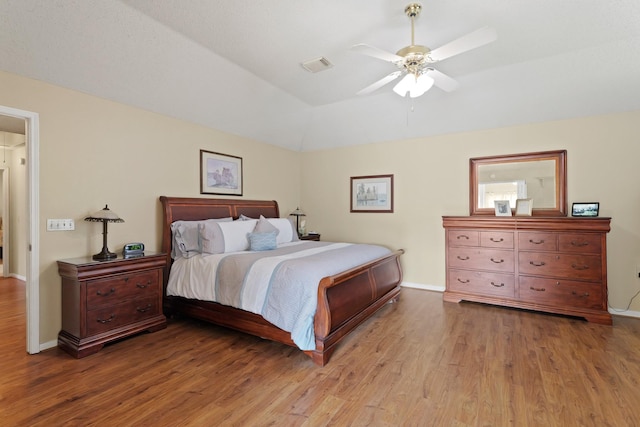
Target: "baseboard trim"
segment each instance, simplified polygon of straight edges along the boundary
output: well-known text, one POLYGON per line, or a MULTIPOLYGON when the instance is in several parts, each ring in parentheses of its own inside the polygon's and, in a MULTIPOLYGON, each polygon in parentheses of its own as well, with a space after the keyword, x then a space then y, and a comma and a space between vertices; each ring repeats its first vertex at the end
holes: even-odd
POLYGON ((616 316, 629 317, 636 318, 640 318, 640 312, 636 311, 625 310, 613 308, 614 307, 609 307, 608 310, 609 313, 616 316))
POLYGON ((414 283, 403 281, 401 284, 402 287, 412 288, 424 290, 440 292, 444 292, 445 291, 445 287, 443 286, 431 285, 424 284, 414 283))

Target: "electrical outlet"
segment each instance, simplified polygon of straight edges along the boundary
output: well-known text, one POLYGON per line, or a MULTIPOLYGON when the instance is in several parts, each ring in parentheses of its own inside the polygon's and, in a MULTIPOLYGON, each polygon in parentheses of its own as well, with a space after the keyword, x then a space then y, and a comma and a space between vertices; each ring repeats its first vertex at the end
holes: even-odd
POLYGON ((47 231, 70 231, 75 229, 75 224, 73 219, 47 219, 47 231))

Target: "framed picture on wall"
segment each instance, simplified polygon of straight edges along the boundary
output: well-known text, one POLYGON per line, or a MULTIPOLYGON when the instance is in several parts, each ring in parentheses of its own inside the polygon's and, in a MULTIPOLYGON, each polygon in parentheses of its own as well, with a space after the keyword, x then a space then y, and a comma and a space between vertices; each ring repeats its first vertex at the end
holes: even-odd
POLYGON ((242 196, 243 192, 242 158, 235 156, 203 150, 200 150, 200 173, 201 177, 200 186, 200 194, 207 194, 230 195, 242 196))
POLYGON ((362 212, 393 213, 393 175, 372 175, 366 176, 351 177, 351 190, 350 188, 351 207, 350 212, 362 212))

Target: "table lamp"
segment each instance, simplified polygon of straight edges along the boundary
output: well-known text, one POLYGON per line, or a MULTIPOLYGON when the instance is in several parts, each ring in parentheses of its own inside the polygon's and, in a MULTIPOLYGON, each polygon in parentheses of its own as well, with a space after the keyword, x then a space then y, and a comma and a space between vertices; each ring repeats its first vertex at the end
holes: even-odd
POLYGON ((105 208, 85 218, 84 221, 97 222, 103 222, 103 247, 100 253, 93 255, 92 259, 100 261, 118 257, 116 254, 109 251, 107 245, 107 222, 117 222, 121 223, 125 221, 118 216, 118 215, 109 209, 105 204, 105 208))
POLYGON ((306 216, 306 214, 297 207, 294 211, 290 213, 290 216, 296 216, 296 229, 299 236, 303 234, 300 230, 299 222, 301 216, 306 216))

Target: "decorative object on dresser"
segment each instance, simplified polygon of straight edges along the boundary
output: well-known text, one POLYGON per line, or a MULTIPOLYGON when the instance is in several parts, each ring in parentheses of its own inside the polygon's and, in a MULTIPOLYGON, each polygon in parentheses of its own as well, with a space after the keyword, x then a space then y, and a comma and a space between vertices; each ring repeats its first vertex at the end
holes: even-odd
POLYGON ((529 199, 517 199, 516 202, 515 216, 532 216, 532 212, 533 202, 531 198, 527 198, 529 199))
MULTIPOLYGON (((209 300, 188 298, 183 296, 167 295, 167 289, 170 279, 179 277, 180 266, 185 259, 173 259, 171 255, 174 239, 172 224, 207 220, 220 221, 217 226, 228 229, 232 226, 224 223, 243 216, 251 218, 279 218, 279 207, 275 201, 167 197, 161 196, 163 216, 162 231, 162 251, 166 253, 167 270, 164 279, 164 313, 185 315, 292 346, 296 346, 291 333, 276 326, 260 314, 209 300), (171 275, 169 270, 178 271, 178 275, 171 275)), ((315 314, 311 320, 311 333, 308 338, 312 341, 312 349, 302 350, 318 365, 325 365, 340 341, 383 306, 399 297, 402 274, 399 258, 404 251, 400 250, 386 251, 384 255, 332 275, 321 278, 314 293, 317 297, 315 314)), ((309 242, 297 242, 294 246, 309 245, 309 242)), ((230 250, 228 257, 235 256, 230 250)))
POLYGON ((496 200, 495 202, 494 200, 495 211, 495 215, 498 216, 512 216, 512 213, 509 200, 496 200))
POLYGON ((235 156, 214 152, 204 150, 200 150, 200 194, 214 194, 223 195, 242 196, 243 192, 243 181, 242 158, 235 156))
POLYGON ((351 208, 350 212, 365 212, 388 213, 393 213, 393 174, 387 175, 378 175, 351 177, 351 186, 350 190, 351 202, 351 208))
POLYGON ((162 312, 162 282, 166 265, 166 254, 149 254, 127 259, 119 258, 96 262, 88 257, 58 261, 58 270, 62 280, 62 329, 58 336, 58 347, 75 357, 81 358, 99 351, 106 343, 144 331, 153 332, 166 327, 166 319, 162 312))
POLYGON ((444 216, 443 221, 446 237, 446 288, 443 300, 451 302, 472 301, 581 317, 589 321, 606 324, 612 324, 607 302, 607 274, 606 235, 610 229, 610 218, 576 218, 514 217, 510 218, 481 216, 460 217, 444 216))
POLYGON ((105 204, 105 208, 85 218, 84 221, 97 222, 103 222, 103 245, 102 250, 100 253, 93 255, 93 260, 106 260, 114 258, 118 255, 109 251, 107 245, 107 222, 121 223, 125 221, 107 207, 109 206, 105 204))
POLYGON ((572 203, 572 216, 577 217, 598 217, 599 213, 599 202, 590 202, 586 203, 572 203))

